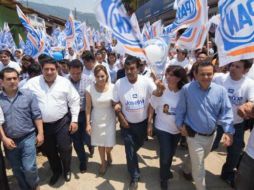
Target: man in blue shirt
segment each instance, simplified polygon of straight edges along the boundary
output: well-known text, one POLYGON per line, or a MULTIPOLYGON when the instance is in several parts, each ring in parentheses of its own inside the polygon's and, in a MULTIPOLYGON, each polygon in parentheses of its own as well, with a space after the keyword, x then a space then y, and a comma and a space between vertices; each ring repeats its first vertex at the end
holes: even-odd
POLYGON ((196 81, 191 82, 183 87, 176 112, 176 123, 183 136, 187 136, 187 141, 192 167, 192 173, 197 190, 206 190, 204 160, 210 151, 216 134, 216 123, 222 126, 224 130, 223 140, 225 146, 230 146, 232 143, 232 134, 234 133, 233 122, 233 114, 230 102, 228 98, 226 90, 222 87, 216 84, 211 82, 214 74, 214 68, 209 60, 199 62, 195 71, 195 77, 196 81))
POLYGON ((39 189, 39 178, 36 163, 36 143, 38 147, 43 143, 44 139, 42 122, 40 109, 39 109, 37 100, 33 94, 29 91, 25 90, 18 90, 19 74, 15 69, 11 68, 6 68, 1 71, 0 77, 2 80, 3 91, 0 95, 0 105, 3 111, 5 120, 3 126, 0 126, 0 130, 1 140, 3 141, 7 158, 10 163, 21 190, 30 190, 39 189), (38 133, 36 137, 35 130, 35 126, 36 126, 38 133))

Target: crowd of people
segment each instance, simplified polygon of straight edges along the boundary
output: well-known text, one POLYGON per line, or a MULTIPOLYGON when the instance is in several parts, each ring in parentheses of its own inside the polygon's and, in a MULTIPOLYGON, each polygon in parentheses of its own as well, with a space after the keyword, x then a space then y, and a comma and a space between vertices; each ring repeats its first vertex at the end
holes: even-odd
MULTIPOLYGON (((159 173, 161 189, 168 189, 168 180, 174 177, 170 169, 179 143, 187 148, 189 155, 184 160, 182 173, 185 178, 194 181, 197 190, 206 190, 204 159, 208 156, 209 152, 217 148, 221 140, 227 148, 227 155, 226 160, 222 168, 220 177, 232 187, 238 190, 254 190, 254 182, 251 178, 254 173, 254 134, 253 130, 254 106, 254 76, 247 75, 252 65, 252 60, 241 60, 219 68, 219 61, 212 43, 206 47, 190 52, 185 49, 170 46, 164 70, 162 80, 157 79, 155 71, 149 67, 149 62, 130 55, 122 56, 102 45, 93 51, 84 51, 79 57, 70 47, 65 56, 60 52, 55 53, 51 56, 43 54, 35 60, 18 49, 14 52, 4 49, 0 51, 0 75, 2 91, 0 95, 0 135, 6 157, 9 162, 21 190, 38 190, 40 182, 36 160, 37 152, 41 151, 47 157, 52 173, 48 184, 53 186, 63 174, 66 183, 71 180, 72 143, 78 157, 80 173, 85 173, 89 165, 88 156, 85 150, 86 145, 92 157, 97 146, 101 162, 98 172, 102 177, 107 171, 107 167, 112 164, 113 159, 112 150, 116 142, 116 124, 120 123, 121 137, 124 143, 127 167, 130 177, 130 189, 137 189, 140 178, 140 172, 137 152, 143 145, 148 136, 157 137, 159 145, 160 172, 159 173), (243 142, 245 130, 252 130, 247 145, 243 142)), ((3 190, 9 190, 2 151, 0 148, 0 185, 3 190)))

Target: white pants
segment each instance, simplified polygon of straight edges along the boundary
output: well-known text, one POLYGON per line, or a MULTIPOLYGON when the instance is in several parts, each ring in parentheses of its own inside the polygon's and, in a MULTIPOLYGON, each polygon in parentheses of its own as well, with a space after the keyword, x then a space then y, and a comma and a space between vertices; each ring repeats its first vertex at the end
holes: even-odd
POLYGON ((208 137, 208 136, 195 135, 195 137, 187 137, 187 140, 190 157, 191 158, 192 174, 195 184, 197 190, 206 190, 205 173, 204 159, 205 159, 211 150, 212 146, 216 136, 216 131, 212 136, 208 137))

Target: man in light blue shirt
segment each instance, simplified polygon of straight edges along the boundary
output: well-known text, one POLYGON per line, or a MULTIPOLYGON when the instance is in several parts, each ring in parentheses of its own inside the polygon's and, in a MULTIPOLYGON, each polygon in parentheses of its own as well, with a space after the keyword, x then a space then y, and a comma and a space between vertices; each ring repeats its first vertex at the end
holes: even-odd
POLYGON ((176 123, 183 136, 187 136, 187 140, 192 166, 192 173, 197 190, 206 190, 205 175, 204 160, 210 151, 216 134, 216 123, 222 126, 225 132, 223 136, 224 145, 228 146, 232 144, 232 134, 234 134, 233 121, 233 114, 230 102, 228 98, 226 90, 222 87, 211 82, 214 74, 214 68, 210 61, 206 60, 200 62, 195 69, 195 77, 196 81, 191 82, 183 87, 179 102, 176 111, 176 123))
POLYGON ((8 159, 13 170, 14 175, 17 179, 19 186, 21 190, 39 190, 39 179, 37 167, 36 162, 36 143, 39 147, 44 141, 43 126, 41 112, 39 108, 37 99, 30 91, 26 90, 22 90, 18 89, 19 75, 15 69, 11 68, 6 68, 1 71, 0 75, 0 79, 2 79, 3 92, 0 95, 0 105, 3 111, 5 121, 1 127, 0 125, 0 135, 4 145, 7 159, 8 159), (37 128, 38 134, 36 135, 36 130, 37 128))

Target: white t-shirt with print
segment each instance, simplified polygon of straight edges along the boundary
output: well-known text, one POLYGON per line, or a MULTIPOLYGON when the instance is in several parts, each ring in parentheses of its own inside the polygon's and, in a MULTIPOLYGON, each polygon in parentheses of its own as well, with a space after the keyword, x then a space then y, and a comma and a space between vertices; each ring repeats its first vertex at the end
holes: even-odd
POLYGON ((139 75, 137 81, 133 84, 128 81, 127 77, 122 78, 117 81, 115 85, 114 90, 113 101, 116 102, 120 102, 122 106, 122 111, 127 121, 131 123, 138 123, 143 121, 148 118, 147 117, 147 112, 150 99, 152 93, 156 88, 156 87, 153 81, 146 77, 139 75))
POLYGON ((228 73, 226 74, 221 74, 214 78, 214 82, 225 87, 228 93, 228 96, 231 102, 234 116, 234 124, 237 124, 243 122, 243 118, 240 117, 237 113, 237 111, 238 107, 248 101, 250 101, 254 102, 254 80, 251 79, 247 77, 244 77, 240 80, 236 81, 231 79, 230 74, 228 73))
POLYGON ((180 132, 179 131, 175 123, 175 112, 178 101, 179 101, 180 91, 176 92, 171 91, 167 88, 163 93, 164 94, 160 97, 152 96, 151 99, 150 103, 153 108, 154 108, 156 114, 155 121, 155 127, 160 130, 167 132, 171 134, 177 134, 180 132))

